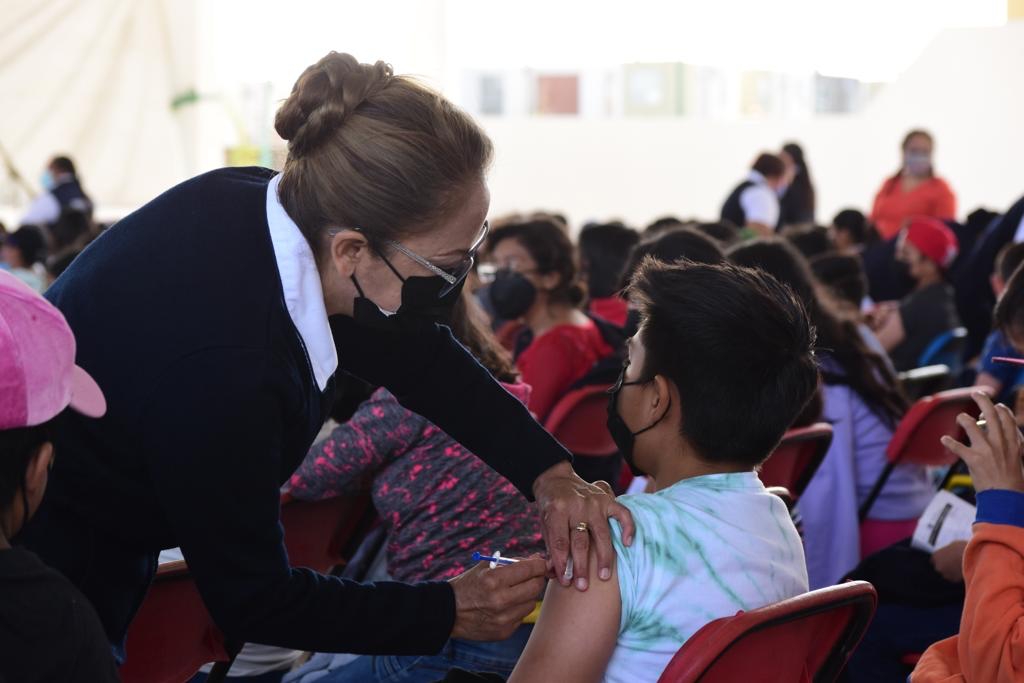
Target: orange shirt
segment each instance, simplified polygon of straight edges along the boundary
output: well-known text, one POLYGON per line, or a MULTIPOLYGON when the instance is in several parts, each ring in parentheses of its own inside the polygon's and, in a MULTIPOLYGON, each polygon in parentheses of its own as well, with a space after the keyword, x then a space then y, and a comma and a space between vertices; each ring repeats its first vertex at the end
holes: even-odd
POLYGON ((1005 524, 980 523, 975 525, 972 538, 964 555, 965 601, 960 634, 934 644, 924 653, 911 675, 911 683, 1013 683, 1024 679, 1024 528, 1005 524))
POLYGON ((926 180, 909 192, 902 190, 902 177, 898 175, 885 181, 876 196, 870 218, 883 239, 889 239, 896 235, 907 218, 918 215, 928 216, 942 220, 955 218, 956 200, 951 188, 942 178, 934 177, 926 180))

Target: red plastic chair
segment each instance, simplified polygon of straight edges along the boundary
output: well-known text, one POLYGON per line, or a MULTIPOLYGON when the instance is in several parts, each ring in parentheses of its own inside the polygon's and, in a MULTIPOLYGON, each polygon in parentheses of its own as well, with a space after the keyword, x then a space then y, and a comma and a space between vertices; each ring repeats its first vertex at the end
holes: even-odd
POLYGON ((976 391, 992 392, 987 388, 976 386, 948 390, 924 397, 915 402, 901 420, 886 450, 887 464, 859 511, 859 519, 863 522, 868 516, 870 510, 897 464, 913 464, 927 466, 946 466, 955 462, 957 457, 940 444, 941 436, 963 437, 962 430, 956 422, 957 415, 962 412, 977 417, 980 411, 971 396, 976 391))
POLYGON ((203 664, 210 662, 228 662, 231 658, 226 648, 223 636, 214 624, 183 561, 161 565, 141 607, 129 629, 127 639, 127 657, 119 672, 124 683, 181 683, 192 677, 203 664))
POLYGON ((336 566, 344 564, 354 549, 355 542, 372 520, 373 513, 369 498, 365 496, 350 497, 346 496, 330 498, 319 501, 301 501, 292 499, 289 494, 283 494, 280 516, 285 535, 284 540, 291 566, 309 568, 321 573, 326 573, 336 566))
POLYGON ((794 499, 798 499, 820 465, 830 446, 833 434, 832 427, 826 423, 816 423, 809 426, 790 430, 786 432, 778 446, 760 468, 759 477, 766 487, 778 486, 787 489, 794 499))
MULTIPOLYGON (((124 683, 182 683, 192 677, 202 665, 211 662, 224 662, 212 671, 209 681, 222 680, 242 643, 228 643, 211 618, 183 561, 161 565, 144 602, 129 629, 127 643, 127 658, 120 671, 124 683)), ((339 497, 313 502, 292 500, 287 494, 282 496, 281 519, 285 534, 284 539, 291 567, 306 567, 322 573, 344 563, 356 542, 358 534, 373 520, 369 497, 339 497)))
POLYGON ((857 581, 818 590, 758 609, 713 621, 703 627, 686 642, 673 658, 659 679, 659 683, 775 683, 779 682, 824 683, 836 680, 867 629, 876 608, 877 594, 871 583, 857 581))
POLYGON ((545 428, 574 455, 585 456, 606 456, 616 454, 617 448, 606 427, 608 400, 607 387, 600 385, 589 385, 571 391, 562 397, 551 410, 544 424, 545 428))
POLYGON ((545 428, 575 456, 574 468, 581 477, 588 481, 605 480, 614 487, 619 483, 618 492, 625 490, 617 480, 621 478, 622 459, 606 425, 608 400, 607 387, 603 385, 587 385, 569 392, 554 405, 545 422, 545 428))

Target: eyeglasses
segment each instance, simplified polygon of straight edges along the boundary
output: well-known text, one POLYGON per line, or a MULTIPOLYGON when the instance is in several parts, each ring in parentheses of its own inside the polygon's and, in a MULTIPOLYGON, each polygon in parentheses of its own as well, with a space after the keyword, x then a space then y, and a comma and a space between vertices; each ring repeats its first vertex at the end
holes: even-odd
POLYGON ((641 385, 649 383, 654 380, 653 379, 626 381, 626 374, 627 370, 630 365, 630 361, 628 360, 623 362, 622 368, 615 384, 607 389, 605 393, 613 395, 618 393, 622 388, 626 386, 641 385))
POLYGON ((443 268, 412 251, 402 244, 394 240, 386 240, 385 243, 410 259, 441 278, 447 283, 438 293, 439 298, 444 297, 464 281, 473 267, 477 254, 483 245, 489 232, 489 222, 485 220, 479 234, 476 239, 459 262, 454 266, 443 268))

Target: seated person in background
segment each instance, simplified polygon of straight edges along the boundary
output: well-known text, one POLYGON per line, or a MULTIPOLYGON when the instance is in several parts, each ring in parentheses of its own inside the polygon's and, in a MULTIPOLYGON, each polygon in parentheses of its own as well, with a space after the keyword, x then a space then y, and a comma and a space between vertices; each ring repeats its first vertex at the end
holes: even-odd
MULTIPOLYGON (((673 228, 645 238, 630 252, 625 268, 622 273, 621 289, 625 291, 642 262, 649 257, 664 263, 671 264, 683 259, 696 263, 717 264, 725 261, 724 252, 717 242, 704 233, 691 228, 673 228)), ((624 330, 629 337, 635 334, 639 323, 639 310, 634 306, 630 305, 624 330)))
POLYGON ((833 251, 834 247, 832 243, 827 228, 820 226, 811 226, 797 229, 788 229, 783 232, 783 236, 802 254, 808 259, 833 251))
MULTIPOLYGON (((473 566, 471 555, 475 551, 521 557, 544 552, 539 520, 531 504, 507 481, 429 421, 403 408, 392 394, 382 387, 360 406, 350 420, 335 428, 327 439, 313 448, 289 481, 289 492, 299 500, 318 500, 370 490, 376 510, 387 527, 386 553, 388 574, 394 579, 407 582, 452 579, 473 566)), ((363 656, 332 669, 347 656, 323 657, 288 680, 301 681, 317 670, 319 683, 340 683, 384 680, 435 681, 454 666, 509 675, 528 639, 532 627, 524 624, 508 640, 492 643, 451 640, 437 656, 363 656)), ((525 402, 530 388, 519 381, 510 358, 485 327, 467 292, 454 308, 450 322, 453 333, 509 391, 525 402)))
MULTIPOLYGON (((1016 365, 992 362, 992 357, 1024 357, 1006 337, 1002 331, 994 330, 988 335, 978 360, 978 374, 974 384, 990 387, 997 402, 1001 402, 1011 406, 1015 406, 1014 393, 1024 380, 1024 370, 1016 365)), ((1004 246, 997 255, 995 269, 990 279, 992 290, 997 300, 1002 296, 1012 275, 1024 261, 1024 243, 1012 243, 1004 246)))
POLYGON ((766 490, 754 470, 771 452, 814 391, 817 383, 813 330, 803 308, 789 290, 764 273, 730 265, 666 264, 649 259, 638 269, 628 293, 643 313, 640 330, 629 344, 629 359, 609 399, 609 428, 628 463, 654 479, 656 492, 618 498, 633 513, 637 528, 631 547, 622 545, 619 527, 612 525, 617 558, 611 581, 592 583, 588 591, 573 593, 550 581, 537 625, 510 681, 558 681, 562 683, 601 681, 656 681, 677 650, 707 622, 801 594, 808 588, 801 542, 783 501, 766 490))
POLYGON ((940 221, 925 216, 911 219, 900 236, 897 249, 898 258, 908 265, 910 275, 915 281, 915 289, 897 305, 890 302, 881 303, 872 313, 872 327, 899 371, 913 369, 919 365, 920 356, 936 337, 959 326, 959 322, 953 289, 945 280, 946 269, 957 256, 958 242, 952 231, 940 221))
POLYGON ((664 232, 690 226, 690 223, 684 221, 675 216, 668 215, 658 218, 645 227, 642 232, 641 237, 644 239, 656 236, 664 232))
POLYGON ((780 211, 779 192, 788 185, 789 179, 784 162, 779 156, 763 152, 755 161, 746 179, 737 186, 726 199, 721 210, 721 220, 729 222, 741 228, 745 228, 754 235, 766 236, 774 233, 779 220, 780 211))
POLYGON ((723 222, 701 222, 692 226, 693 229, 711 238, 724 249, 740 241, 740 232, 738 228, 731 223, 723 222))
POLYGON ((581 269, 586 279, 589 298, 588 308, 590 313, 620 327, 625 324, 627 312, 627 302, 619 295, 621 276, 631 249, 640 239, 636 231, 620 223, 588 224, 580 232, 578 242, 581 269))
POLYGON ((41 175, 40 181, 43 191, 32 202, 21 219, 21 225, 31 224, 48 228, 58 220, 63 212, 72 211, 82 214, 91 220, 93 209, 93 203, 83 189, 72 160, 66 156, 57 156, 52 158, 41 175))
POLYGON ((810 267, 815 277, 827 290, 838 312, 856 323, 863 340, 870 350, 883 359, 894 376, 896 371, 885 349, 867 324, 863 309, 864 303, 868 301, 867 294, 867 282, 862 263, 858 256, 833 252, 820 255, 810 260, 810 267))
POLYGON ((517 342, 515 361, 524 382, 533 388, 528 407, 542 424, 559 399, 599 361, 613 354, 615 349, 603 338, 600 328, 578 308, 585 298, 585 291, 579 281, 574 249, 563 229, 551 219, 537 219, 524 222, 513 222, 494 229, 488 236, 487 247, 490 262, 498 269, 489 289, 489 298, 500 319, 523 322, 528 332, 528 345, 517 342))
POLYGON ((46 256, 46 243, 42 232, 35 226, 26 225, 4 238, 1 254, 0 265, 39 294, 47 288, 47 282, 45 276, 45 269, 42 264, 46 256))
POLYGON ((64 576, 43 564, 36 555, 20 548, 12 548, 9 541, 36 512, 47 485, 48 471, 54 455, 53 438, 62 414, 68 407, 90 417, 101 417, 105 411, 105 399, 94 381, 74 364, 75 340, 61 312, 8 273, 0 272, 0 473, 0 680, 16 682, 53 681, 89 683, 120 680, 102 625, 91 604, 64 576))
POLYGON ((829 229, 830 235, 836 250, 845 254, 860 254, 872 237, 877 238, 863 213, 856 209, 844 209, 836 214, 829 229))
POLYGON ((887 463, 885 452, 895 428, 906 407, 895 376, 880 356, 871 351, 853 320, 840 316, 815 280, 802 256, 783 239, 755 240, 731 249, 728 258, 739 265, 760 268, 790 287, 804 305, 816 329, 823 388, 823 420, 833 426, 833 438, 828 452, 797 503, 802 517, 810 586, 815 589, 835 583, 879 543, 883 546, 910 535, 916 521, 933 496, 934 489, 924 466, 898 465, 870 510, 870 526, 861 527, 857 509, 863 504, 887 463), (887 543, 889 530, 897 536, 887 543))
POLYGON ((829 252, 810 258, 809 263, 814 274, 823 285, 827 288, 835 303, 844 314, 856 320, 862 320, 862 307, 867 297, 867 283, 862 263, 858 256, 836 252, 829 252))
POLYGON ((977 512, 972 537, 964 554, 965 601, 959 635, 940 641, 926 650, 911 675, 911 683, 941 683, 959 681, 994 683, 1011 683, 1024 679, 1024 534, 1024 471, 1021 464, 1022 437, 1011 411, 1003 405, 995 406, 980 392, 974 396, 987 423, 984 432, 967 413, 959 415, 958 422, 966 432, 970 445, 965 445, 947 436, 941 442, 968 465, 977 493, 977 512))

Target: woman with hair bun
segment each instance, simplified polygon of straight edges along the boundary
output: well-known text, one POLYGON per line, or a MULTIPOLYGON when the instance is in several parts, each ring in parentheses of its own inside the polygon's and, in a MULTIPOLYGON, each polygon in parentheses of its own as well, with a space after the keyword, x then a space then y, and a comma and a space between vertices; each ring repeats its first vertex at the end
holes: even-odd
POLYGON ((598 551, 595 573, 607 580, 613 556, 607 517, 615 516, 632 535, 632 520, 606 487, 584 483, 573 471, 570 457, 453 337, 445 322, 487 233, 489 139, 470 118, 440 95, 380 62, 367 65, 333 51, 304 72, 276 116, 276 130, 290 145, 283 173, 261 168, 220 169, 183 182, 120 221, 77 258, 46 294, 66 317, 78 341, 77 362, 107 389, 108 415, 94 424, 70 416, 55 440, 59 452, 46 501, 19 540, 71 579, 92 601, 120 660, 127 629, 154 575, 159 550, 179 545, 209 612, 230 642, 254 642, 306 650, 376 654, 435 654, 451 638, 502 640, 531 612, 549 567, 538 557, 493 569, 482 563, 448 581, 362 585, 289 565, 279 521, 279 491, 307 452, 332 406, 338 369, 388 389, 404 406, 430 420, 537 502, 552 565, 563 583, 587 589, 590 538, 598 551))
POLYGON ((581 312, 580 307, 585 298, 585 290, 579 278, 573 245, 565 233, 552 219, 536 218, 531 220, 506 224, 497 229, 488 236, 488 257, 498 269, 488 295, 500 319, 522 321, 526 328, 516 351, 516 364, 522 374, 523 382, 533 387, 528 408, 542 422, 560 398, 599 361, 613 353, 594 321, 581 312))

